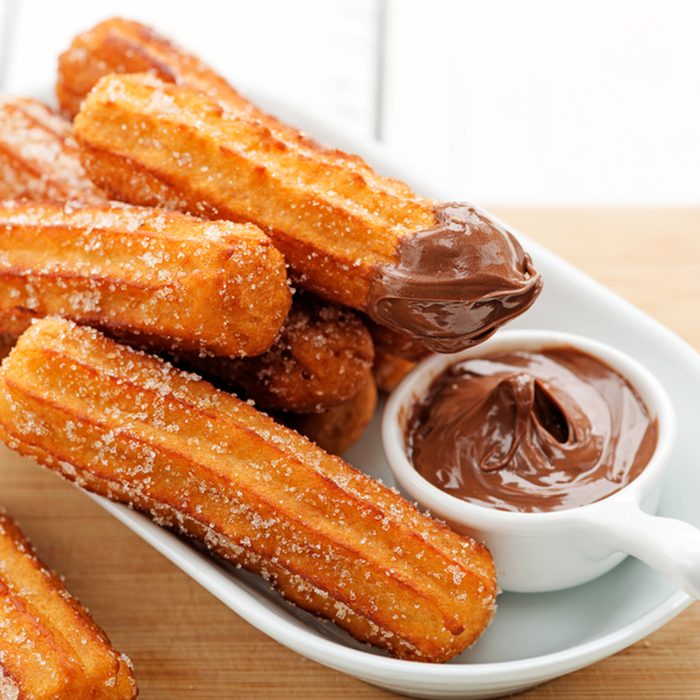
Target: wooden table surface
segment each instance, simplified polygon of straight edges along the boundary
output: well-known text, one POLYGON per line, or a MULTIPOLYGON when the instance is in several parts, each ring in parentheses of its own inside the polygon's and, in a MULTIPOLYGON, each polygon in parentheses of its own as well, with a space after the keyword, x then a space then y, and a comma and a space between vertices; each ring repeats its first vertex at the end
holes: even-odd
MULTIPOLYGON (((18 519, 46 562, 64 574, 69 588, 89 607, 98 623, 104 627, 117 647, 132 656, 143 699, 154 700, 233 698, 333 698, 341 695, 347 699, 391 697, 388 693, 301 658, 252 628, 77 490, 33 465, 11 471, 0 464, 0 502, 18 519)), ((700 209, 549 209, 500 209, 497 213, 650 313, 700 350, 700 209)), ((528 699, 584 700, 593 698, 678 699, 700 698, 700 605, 695 605, 649 638, 607 660, 521 695, 528 699)))

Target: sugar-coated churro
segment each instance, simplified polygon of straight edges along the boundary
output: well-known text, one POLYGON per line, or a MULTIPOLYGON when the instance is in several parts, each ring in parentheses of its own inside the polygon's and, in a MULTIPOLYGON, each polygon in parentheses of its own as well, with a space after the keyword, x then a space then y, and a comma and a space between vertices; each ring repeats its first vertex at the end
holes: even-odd
POLYGON ((77 600, 68 593, 59 575, 50 570, 34 555, 31 545, 13 521, 0 513, 0 697, 6 700, 71 700, 92 698, 96 700, 128 700, 136 697, 137 691, 129 658, 115 650, 104 633, 77 600))
POLYGON ((323 412, 354 397, 366 382, 366 375, 372 364, 374 351, 371 337, 357 314, 349 309, 335 306, 303 294, 297 294, 279 337, 273 346, 263 355, 242 359, 233 359, 217 357, 201 357, 192 353, 173 358, 177 366, 197 372, 221 388, 234 391, 255 402, 257 406, 265 410, 304 413, 323 412))
POLYGON ((100 22, 92 28, 77 35, 59 58, 56 91, 58 102, 62 112, 72 118, 79 111, 82 100, 102 76, 114 73, 131 73, 148 72, 165 81, 189 86, 204 92, 213 98, 228 103, 233 107, 253 112, 255 108, 224 79, 195 56, 186 52, 150 28, 135 21, 119 18, 112 18, 100 22))
POLYGON ((71 123, 37 100, 4 96, 0 96, 0 199, 25 199, 101 203, 107 198, 88 178, 80 161, 78 148, 71 135, 71 123))
POLYGON ((345 401, 320 412, 289 415, 283 419, 285 423, 307 437, 327 452, 338 455, 342 454, 358 441, 374 416, 377 404, 377 385, 371 373, 367 371, 365 382, 354 395, 345 401))
POLYGON ((197 377, 180 372, 160 360, 110 340, 95 330, 49 317, 32 324, 0 367, 0 437, 13 449, 34 458, 86 488, 151 513, 158 521, 204 540, 220 556, 263 575, 289 600, 333 621, 359 639, 380 646, 398 657, 427 661, 446 661, 472 643, 486 627, 494 611, 496 584, 493 563, 486 548, 420 512, 401 496, 231 395, 219 391, 197 377))
POLYGON ((111 334, 162 350, 178 349, 227 356, 240 356, 265 352, 276 339, 291 304, 283 258, 259 229, 250 225, 205 221, 174 212, 115 204, 78 206, 40 203, 0 203, 0 332, 18 335, 34 317, 56 314, 102 328, 111 334))
POLYGON ((112 197, 137 204, 160 205, 210 217, 254 222, 267 232, 284 255, 299 285, 330 301, 365 311, 378 323, 411 335, 435 351, 454 351, 484 340, 503 324, 529 308, 540 292, 542 282, 529 257, 509 232, 483 212, 468 204, 436 202, 418 197, 405 184, 378 175, 360 158, 324 148, 288 127, 278 129, 274 123, 211 98, 201 91, 162 81, 150 74, 108 75, 100 79, 83 102, 73 126, 83 153, 83 162, 90 177, 112 197))

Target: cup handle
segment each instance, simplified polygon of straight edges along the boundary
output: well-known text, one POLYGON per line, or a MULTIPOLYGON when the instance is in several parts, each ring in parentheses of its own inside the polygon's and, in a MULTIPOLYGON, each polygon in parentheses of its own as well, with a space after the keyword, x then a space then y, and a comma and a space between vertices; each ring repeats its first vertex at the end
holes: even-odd
POLYGON ((594 528, 599 539, 607 548, 625 552, 639 559, 653 569, 664 575, 681 589, 696 599, 700 599, 700 529, 686 522, 675 519, 647 514, 633 501, 618 501, 598 510, 595 515, 591 515, 590 523, 594 528))

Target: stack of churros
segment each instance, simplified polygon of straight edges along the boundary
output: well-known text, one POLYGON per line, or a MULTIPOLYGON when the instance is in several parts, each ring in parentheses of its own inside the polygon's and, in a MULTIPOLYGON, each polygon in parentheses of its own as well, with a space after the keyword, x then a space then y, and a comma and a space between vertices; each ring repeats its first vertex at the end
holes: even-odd
MULTIPOLYGON (((397 494, 336 457, 357 440, 375 413, 378 388, 389 392, 426 353, 458 350, 479 342, 534 303, 542 284, 529 256, 507 230, 471 205, 422 199, 403 183, 379 175, 359 157, 326 148, 257 108, 203 62, 138 23, 114 18, 80 35, 60 58, 57 91, 60 114, 31 99, 5 98, 0 103, 0 232, 0 337, 6 357, 0 370, 0 436, 6 444, 87 489, 151 514, 156 522, 203 541, 217 555, 262 575, 287 599, 400 658, 438 662, 456 656, 482 634, 494 612, 497 589, 492 559, 485 547, 421 513, 397 494)), ((73 669, 88 663, 109 677, 110 697, 131 697, 132 675, 106 643, 90 658, 69 659, 72 646, 69 628, 47 660, 45 679, 27 670, 33 681, 73 689, 73 669)), ((0 687, 22 687, 21 646, 11 646, 8 628, 0 625, 0 687)), ((47 630, 69 613, 49 607, 56 595, 46 587, 35 595, 47 630)), ((29 644, 48 644, 39 633, 29 644)), ((68 607, 86 625, 79 607, 68 607)))

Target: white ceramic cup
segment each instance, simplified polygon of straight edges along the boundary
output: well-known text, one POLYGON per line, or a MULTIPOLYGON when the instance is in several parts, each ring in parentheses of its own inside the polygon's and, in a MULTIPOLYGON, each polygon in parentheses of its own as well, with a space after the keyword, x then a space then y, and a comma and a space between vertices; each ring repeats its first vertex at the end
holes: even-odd
POLYGON ((700 599, 700 530, 683 521, 655 516, 660 496, 663 476, 669 460, 675 436, 675 414, 670 399, 657 379, 639 363, 620 351, 603 343, 571 334, 538 330, 500 331, 484 344, 453 355, 436 355, 422 362, 406 377, 389 398, 383 415, 382 432, 385 453, 398 485, 410 497, 459 532, 469 534, 486 543, 495 559, 501 589, 519 592, 540 592, 566 588, 587 582, 607 572, 631 554, 663 574, 692 596, 700 599), (658 423, 658 441, 651 460, 639 476, 619 491, 595 503, 564 510, 538 513, 505 511, 466 502, 439 489, 416 471, 406 455, 406 424, 414 404, 424 396, 433 380, 449 366, 461 360, 500 351, 535 350, 564 345, 574 347, 598 358, 627 378, 658 423))

